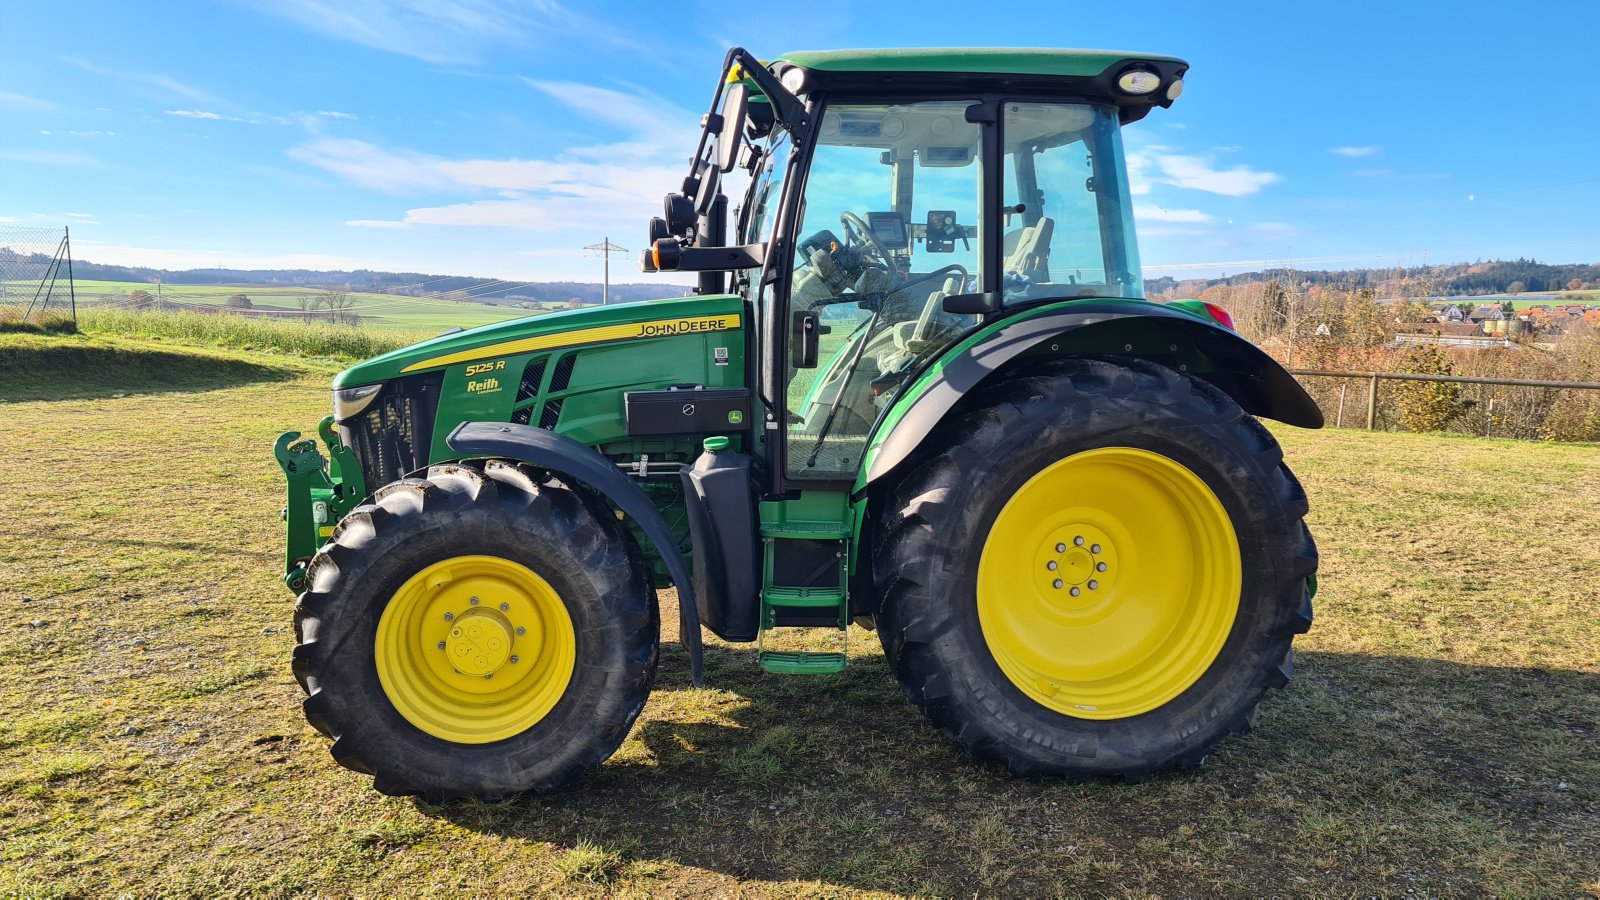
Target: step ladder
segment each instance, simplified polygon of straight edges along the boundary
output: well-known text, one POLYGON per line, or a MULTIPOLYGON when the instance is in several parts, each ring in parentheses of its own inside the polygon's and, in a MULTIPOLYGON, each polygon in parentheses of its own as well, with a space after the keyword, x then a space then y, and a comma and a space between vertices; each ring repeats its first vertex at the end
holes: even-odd
POLYGON ((850 530, 837 523, 787 522, 762 524, 764 578, 761 599, 758 662, 763 671, 776 674, 831 674, 843 671, 847 665, 849 612, 847 587, 850 530), (837 649, 822 651, 768 650, 769 631, 779 628, 830 629, 837 633, 837 649))

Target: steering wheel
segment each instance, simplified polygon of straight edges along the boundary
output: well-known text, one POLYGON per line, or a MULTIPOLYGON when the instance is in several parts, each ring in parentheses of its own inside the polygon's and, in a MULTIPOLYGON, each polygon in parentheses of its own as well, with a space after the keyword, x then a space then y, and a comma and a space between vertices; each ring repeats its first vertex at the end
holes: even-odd
POLYGON ((856 213, 845 211, 840 214, 840 220, 847 241, 853 245, 865 248, 892 275, 897 275, 897 269, 892 263, 889 254, 872 233, 867 224, 856 213))

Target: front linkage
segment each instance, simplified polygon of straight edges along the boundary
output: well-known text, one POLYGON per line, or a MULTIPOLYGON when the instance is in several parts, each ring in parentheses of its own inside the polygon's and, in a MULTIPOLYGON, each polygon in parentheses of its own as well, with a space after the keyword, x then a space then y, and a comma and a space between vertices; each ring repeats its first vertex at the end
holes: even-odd
POLYGON ((332 531, 334 523, 357 505, 364 495, 365 478, 356 456, 340 439, 330 414, 319 423, 318 432, 328 451, 327 458, 320 453, 314 439, 300 440, 302 434, 293 431, 282 433, 274 444, 275 456, 286 477, 288 501, 283 513, 287 528, 284 583, 296 595, 305 589, 306 569, 311 559, 332 531))

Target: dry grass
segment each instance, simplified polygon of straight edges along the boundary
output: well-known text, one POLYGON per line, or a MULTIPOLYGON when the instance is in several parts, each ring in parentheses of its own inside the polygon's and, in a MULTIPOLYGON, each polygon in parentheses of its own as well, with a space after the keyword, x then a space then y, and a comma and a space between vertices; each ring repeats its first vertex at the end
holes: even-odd
MULTIPOLYGON (((667 646, 658 689, 619 755, 563 797, 435 806, 375 794, 364 778, 338 768, 298 712, 299 692, 288 672, 290 598, 278 584, 280 483, 268 446, 280 429, 310 426, 324 411, 329 370, 315 363, 217 351, 185 353, 168 365, 181 390, 124 389, 111 374, 36 381, 31 395, 72 397, 0 404, 0 448, 11 464, 0 507, 11 530, 0 560, 0 894, 426 893, 507 894, 1303 894, 1575 894, 1600 892, 1600 452, 1594 447, 1431 436, 1279 431, 1311 494, 1324 563, 1317 627, 1302 641, 1294 684, 1266 701, 1257 732, 1225 742, 1205 773, 1161 776, 1139 786, 1010 779, 944 745, 900 697, 869 635, 852 632, 852 667, 840 677, 762 677, 749 647, 712 644, 706 691, 689 688, 683 651, 667 646), (232 372, 216 390, 200 391, 183 372, 232 372)), ((0 371, 7 386, 42 338, 0 337, 16 368, 0 371)))

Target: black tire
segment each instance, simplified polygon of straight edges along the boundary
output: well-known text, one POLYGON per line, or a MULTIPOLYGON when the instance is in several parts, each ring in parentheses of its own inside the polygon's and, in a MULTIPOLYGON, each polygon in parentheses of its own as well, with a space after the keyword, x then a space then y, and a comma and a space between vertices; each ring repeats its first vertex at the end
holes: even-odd
POLYGON ((977 757, 1004 762, 1013 775, 1060 774, 1075 780, 1116 775, 1134 782, 1163 767, 1201 765, 1210 747, 1228 733, 1248 730, 1265 690, 1286 685, 1292 669, 1292 638, 1312 625, 1309 581, 1317 570, 1317 550, 1304 521, 1308 499, 1269 432, 1228 397, 1205 382, 1144 361, 1085 359, 1048 363, 980 389, 929 440, 924 455, 888 493, 873 555, 880 639, 905 694, 944 734, 977 757), (1109 445, 1159 452, 1197 474, 1219 498, 1237 533, 1243 569, 1239 611, 1216 659, 1198 680, 1163 706, 1126 718, 1098 720, 1063 715, 1029 698, 1004 675, 983 638, 977 611, 976 580, 981 548, 999 511, 1021 485, 1046 466, 1075 453, 1109 445))
POLYGON ((647 699, 655 675, 659 643, 659 616, 652 587, 632 542, 610 509, 586 492, 575 490, 535 470, 504 461, 430 467, 425 478, 409 478, 386 486, 344 518, 309 567, 307 591, 299 598, 295 617, 298 639, 292 667, 307 696, 302 706, 309 722, 333 741, 331 753, 342 766, 373 776, 376 789, 392 795, 420 794, 433 801, 466 796, 496 798, 523 791, 548 793, 560 790, 609 757, 620 746, 647 699), (408 722, 388 699, 376 670, 375 641, 379 619, 397 589, 424 566, 467 554, 496 556, 528 566, 556 589, 576 631, 576 660, 571 679, 554 708, 525 732, 489 744, 456 743, 430 735, 408 722))

